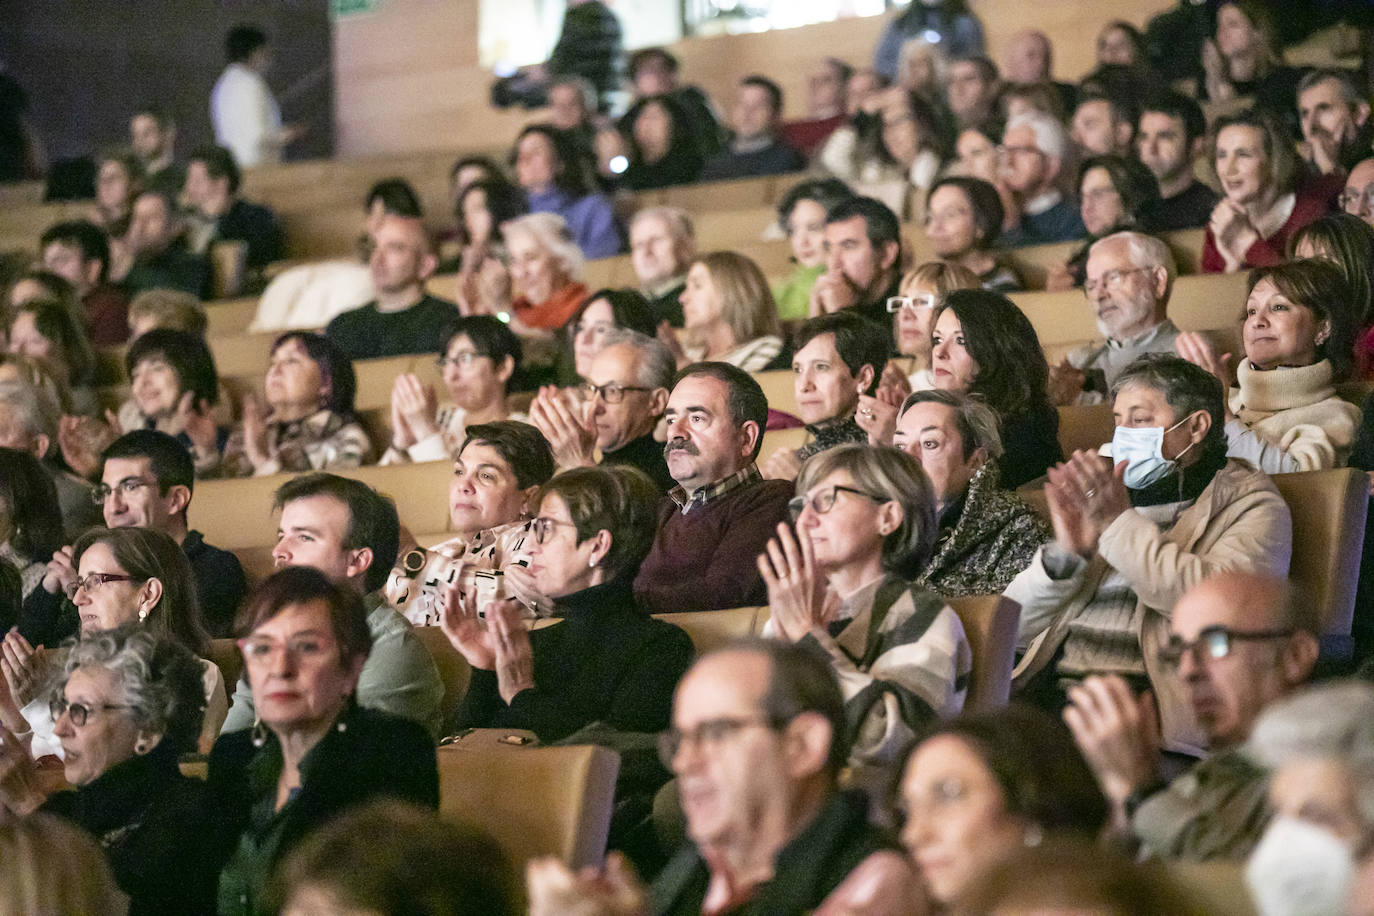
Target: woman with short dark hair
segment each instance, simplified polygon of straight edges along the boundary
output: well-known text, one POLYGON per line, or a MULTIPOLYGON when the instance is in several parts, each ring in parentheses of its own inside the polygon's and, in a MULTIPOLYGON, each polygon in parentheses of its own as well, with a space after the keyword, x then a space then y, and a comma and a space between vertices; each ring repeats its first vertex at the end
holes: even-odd
POLYGON ((354 414, 356 378, 351 361, 324 335, 304 331, 288 331, 274 341, 264 386, 267 411, 252 394, 244 398, 242 423, 230 436, 219 462, 196 460, 201 473, 230 477, 262 476, 287 471, 320 470, 357 467, 374 459, 372 443, 354 414))
POLYGON ((138 429, 156 429, 175 437, 201 465, 212 467, 228 442, 229 430, 217 424, 211 412, 219 400, 219 382, 212 353, 203 338, 186 332, 168 329, 154 329, 139 336, 130 345, 125 358, 126 370, 131 383, 131 397, 121 405, 118 414, 119 430, 125 433, 138 429))
POLYGON ((562 217, 585 256, 590 259, 610 257, 623 250, 623 236, 609 199, 595 190, 592 177, 592 166, 565 133, 547 124, 530 124, 522 130, 512 151, 511 158, 516 181, 526 192, 531 213, 553 213, 562 217))
POLYGON ((634 603, 632 582, 654 539, 660 491, 641 471, 625 466, 571 469, 551 479, 540 491, 529 554, 528 580, 563 620, 554 626, 527 632, 517 602, 502 599, 480 606, 451 587, 442 624, 452 644, 473 666, 471 685, 456 718, 455 726, 528 728, 545 741, 559 740, 595 722, 626 732, 658 732, 668 727, 673 690, 693 658, 692 642, 681 629, 648 616, 634 603))
POLYGON ((1010 292, 1022 289, 1022 282, 1012 268, 999 262, 991 251, 1002 229, 1006 211, 995 185, 976 177, 953 174, 934 183, 926 199, 925 232, 934 253, 941 260, 961 265, 974 273, 985 289, 997 292, 1010 292))
POLYGON ((238 619, 239 645, 258 720, 253 728, 222 735, 211 753, 207 783, 223 869, 219 878, 218 913, 259 913, 269 877, 276 864, 309 833, 349 807, 382 797, 391 797, 436 809, 438 805, 438 774, 433 741, 420 725, 384 712, 358 706, 354 698, 359 676, 372 646, 362 596, 310 567, 287 567, 264 580, 250 596, 238 619))
POLYGON ((622 186, 631 190, 647 190, 692 183, 699 177, 703 161, 687 115, 672 95, 655 95, 638 99, 618 123, 629 153, 627 167, 620 177, 622 186))
POLYGON ((1320 259, 1331 263, 1342 272, 1350 291, 1351 311, 1355 326, 1354 363, 1352 378, 1366 379, 1374 375, 1374 228, 1357 216, 1344 212, 1325 215, 1294 233, 1289 248, 1289 257, 1293 259, 1320 259))
POLYGON ((1154 175, 1137 159, 1108 154, 1090 157, 1080 165, 1078 177, 1080 215, 1089 235, 1069 257, 1063 266, 1052 267, 1046 282, 1046 290, 1061 291, 1082 286, 1085 280, 1086 264, 1091 247, 1100 239, 1120 231, 1150 232, 1153 226, 1153 213, 1160 200, 1158 183, 1154 175))

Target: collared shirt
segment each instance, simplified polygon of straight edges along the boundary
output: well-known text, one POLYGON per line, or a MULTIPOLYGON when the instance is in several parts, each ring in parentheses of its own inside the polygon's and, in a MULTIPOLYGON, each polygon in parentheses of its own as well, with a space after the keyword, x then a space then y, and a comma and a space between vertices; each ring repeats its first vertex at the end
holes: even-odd
POLYGON ((745 485, 762 480, 762 476, 754 462, 723 479, 699 487, 689 495, 683 486, 679 485, 670 490, 668 494, 681 509, 682 514, 686 515, 695 507, 704 506, 726 494, 745 485))
POLYGON ((1070 352, 1067 357, 1069 364, 1089 374, 1090 378, 1085 383, 1085 397, 1080 398, 1079 403, 1097 403, 1103 400, 1122 371, 1141 355, 1153 353, 1173 353, 1175 341, 1181 331, 1169 318, 1164 320, 1138 335, 1120 340, 1108 339, 1104 342, 1088 345, 1070 352))

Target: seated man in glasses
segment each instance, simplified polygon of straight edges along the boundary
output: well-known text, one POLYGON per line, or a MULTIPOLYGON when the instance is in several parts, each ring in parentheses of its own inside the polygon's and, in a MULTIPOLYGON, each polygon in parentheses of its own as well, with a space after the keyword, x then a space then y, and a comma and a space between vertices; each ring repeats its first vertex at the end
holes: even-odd
POLYGON ((1157 699, 1165 749, 1198 756, 1208 747, 1174 673, 1161 666, 1156 649, 1169 639, 1170 616, 1185 591, 1204 578, 1227 570, 1286 577, 1291 559, 1291 511, 1267 476, 1242 460, 1226 458, 1221 382, 1178 357, 1156 354, 1141 357, 1120 375, 1112 389, 1116 428, 1108 461, 1095 450, 1075 452, 1070 460, 1050 470, 1045 490, 1054 536, 1004 591, 1022 606, 1018 642, 1024 653, 1014 673, 1013 690, 1023 698, 1056 711, 1065 704, 1067 692, 1093 674, 1115 674, 1139 689, 1151 687, 1157 699))
MULTIPOLYGON (((179 544, 190 562, 205 627, 211 638, 230 637, 234 617, 249 588, 239 560, 231 553, 207 544, 201 532, 189 529, 187 514, 194 487, 194 467, 189 451, 172 436, 153 430, 135 430, 116 439, 102 454, 101 484, 93 491, 94 502, 102 508, 105 524, 111 528, 151 528, 169 536, 179 544)), ((77 630, 78 622, 74 607, 62 601, 64 590, 77 578, 69 546, 55 555, 41 584, 26 601, 19 631, 33 644, 56 645, 77 630)))
POLYGON ((629 329, 616 329, 606 333, 603 346, 594 359, 582 386, 583 398, 580 411, 569 403, 556 388, 543 389, 531 404, 530 421, 549 442, 559 469, 595 466, 598 451, 602 466, 627 465, 643 470, 664 494, 676 484, 668 469, 662 442, 655 438, 655 430, 667 406, 676 366, 672 352, 660 341, 629 329))
POLYGON ((1345 212, 1357 216, 1374 227, 1374 158, 1369 158, 1360 162, 1353 167, 1346 179, 1345 189, 1338 198, 1340 205, 1345 212))
MULTIPOLYGON (((1093 677, 1071 690, 1065 718, 1115 808, 1119 823, 1154 856, 1186 860, 1244 860, 1260 838, 1269 818, 1266 796, 1268 773, 1241 750, 1261 712, 1305 683, 1318 656, 1320 624, 1314 605, 1282 579, 1233 572, 1214 575, 1187 591, 1172 611, 1167 640, 1155 649, 1172 693, 1182 692, 1206 735, 1211 754, 1169 784, 1163 776, 1154 700, 1148 695, 1135 696, 1124 679, 1115 676, 1093 677)), ((1156 681, 1156 694, 1167 688, 1156 681)))
POLYGON ((1177 270, 1168 246, 1154 237, 1134 232, 1119 232, 1099 240, 1089 249, 1084 292, 1104 340, 1087 344, 1070 352, 1060 365, 1050 368, 1050 396, 1056 405, 1102 403, 1119 374, 1138 357, 1147 353, 1172 353, 1180 329, 1166 317, 1167 307, 1177 270))

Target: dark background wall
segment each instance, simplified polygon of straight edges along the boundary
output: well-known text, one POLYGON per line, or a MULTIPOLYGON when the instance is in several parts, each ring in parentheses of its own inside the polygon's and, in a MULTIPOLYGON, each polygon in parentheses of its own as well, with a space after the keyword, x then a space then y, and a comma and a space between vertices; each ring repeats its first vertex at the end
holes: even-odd
POLYGON ((265 28, 276 50, 276 63, 267 78, 282 107, 284 121, 308 123, 309 133, 288 152, 291 159, 331 155, 334 137, 329 0, 0 0, 0 59, 29 95, 30 119, 40 135, 51 161, 87 155, 108 144, 127 144, 129 115, 136 106, 153 102, 170 111, 178 122, 177 153, 183 157, 193 146, 213 139, 209 116, 209 93, 224 64, 224 37, 233 25, 247 22, 265 28))

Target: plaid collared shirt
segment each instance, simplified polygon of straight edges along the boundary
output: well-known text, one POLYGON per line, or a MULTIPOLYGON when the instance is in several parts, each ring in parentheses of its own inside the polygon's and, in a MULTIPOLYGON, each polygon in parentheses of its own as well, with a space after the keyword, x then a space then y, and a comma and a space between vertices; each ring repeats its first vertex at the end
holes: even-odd
POLYGON ((681 485, 674 487, 668 494, 681 509, 681 513, 685 515, 695 507, 704 506, 735 489, 750 483, 762 480, 762 476, 755 463, 751 462, 748 466, 716 482, 700 487, 689 496, 681 485))

